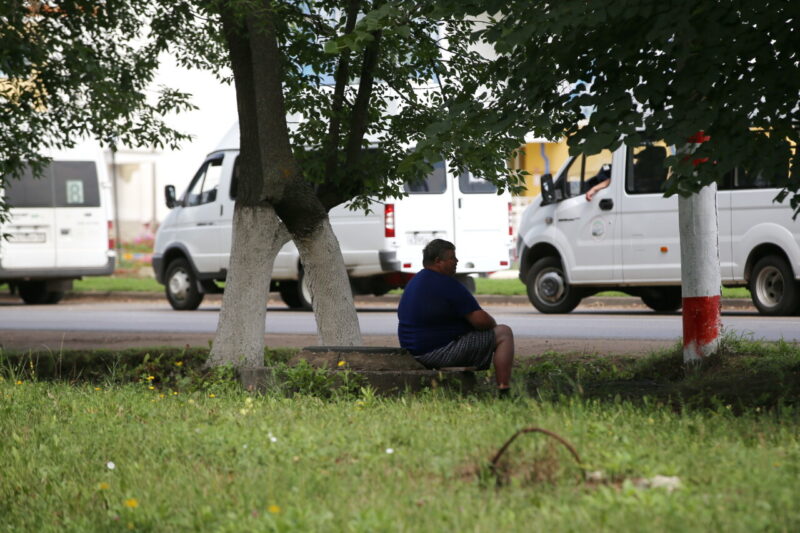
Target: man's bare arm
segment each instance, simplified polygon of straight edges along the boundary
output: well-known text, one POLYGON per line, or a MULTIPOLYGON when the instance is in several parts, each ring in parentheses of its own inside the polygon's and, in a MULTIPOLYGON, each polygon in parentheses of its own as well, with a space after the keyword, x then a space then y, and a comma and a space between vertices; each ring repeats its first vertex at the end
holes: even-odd
POLYGON ((482 309, 479 309, 468 314, 465 318, 476 330, 487 330, 492 329, 497 326, 497 324, 494 318, 482 309))

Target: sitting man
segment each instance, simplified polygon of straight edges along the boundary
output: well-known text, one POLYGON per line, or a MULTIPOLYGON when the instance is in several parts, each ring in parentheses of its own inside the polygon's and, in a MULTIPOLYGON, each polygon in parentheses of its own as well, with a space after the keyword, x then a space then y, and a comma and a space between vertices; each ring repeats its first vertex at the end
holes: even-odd
POLYGON ((501 396, 508 393, 514 353, 514 342, 512 330, 507 325, 498 325, 492 316, 483 310, 469 291, 455 278, 457 261, 454 244, 441 239, 434 239, 423 250, 423 269, 410 280, 405 289, 398 307, 398 336, 402 347, 410 351, 417 361, 429 368, 468 366, 486 371, 494 360, 497 384, 501 396))

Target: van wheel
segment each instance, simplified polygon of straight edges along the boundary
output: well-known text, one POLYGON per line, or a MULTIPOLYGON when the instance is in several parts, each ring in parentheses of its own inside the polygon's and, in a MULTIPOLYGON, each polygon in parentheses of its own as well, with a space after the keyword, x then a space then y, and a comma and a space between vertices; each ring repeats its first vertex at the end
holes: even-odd
POLYGON ((640 296, 643 302, 654 311, 659 312, 671 312, 676 311, 682 307, 682 300, 681 287, 650 287, 642 289, 640 296))
POLYGON ((280 281, 278 288, 281 298, 288 307, 292 309, 312 310, 311 294, 305 282, 302 269, 299 274, 301 278, 297 281, 280 281))
POLYGON ((187 260, 183 258, 179 258, 172 261, 168 266, 167 271, 165 289, 166 296, 173 309, 178 310, 194 310, 198 308, 204 297, 204 294, 198 291, 196 278, 187 260))
POLYGON ((562 265, 559 259, 555 257, 545 257, 535 262, 526 275, 526 282, 528 298, 536 309, 543 313, 569 313, 581 302, 582 294, 578 289, 569 285, 564 274, 562 265))
POLYGON ((18 287, 19 295, 24 302, 31 305, 54 304, 58 303, 64 296, 64 291, 47 291, 47 282, 43 281, 19 282, 18 287))
POLYGON ((798 308, 798 285, 787 262, 780 256, 771 255, 761 258, 755 265, 749 281, 749 287, 753 303, 761 314, 776 316, 794 314, 798 308))

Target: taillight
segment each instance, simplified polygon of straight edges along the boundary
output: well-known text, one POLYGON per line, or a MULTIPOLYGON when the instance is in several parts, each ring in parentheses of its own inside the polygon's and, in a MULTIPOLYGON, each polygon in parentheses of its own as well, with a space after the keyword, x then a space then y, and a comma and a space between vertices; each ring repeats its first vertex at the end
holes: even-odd
POLYGON ((508 234, 509 236, 513 236, 513 232, 512 213, 512 203, 508 201, 508 234))
POLYGON ((109 220, 107 221, 108 237, 108 249, 113 251, 116 247, 115 245, 114 232, 114 228, 113 221, 109 220))
POLYGON ((395 221, 394 204, 385 204, 384 209, 384 219, 385 237, 395 237, 395 221))

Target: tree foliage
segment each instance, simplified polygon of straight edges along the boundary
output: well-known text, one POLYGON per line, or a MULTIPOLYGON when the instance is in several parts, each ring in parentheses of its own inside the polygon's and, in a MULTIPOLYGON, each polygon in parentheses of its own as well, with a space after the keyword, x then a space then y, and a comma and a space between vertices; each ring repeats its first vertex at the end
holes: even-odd
POLYGON ((592 1, 467 0, 451 3, 437 2, 438 7, 464 17, 495 12, 472 37, 492 43, 500 56, 487 71, 487 84, 491 79, 506 81, 504 94, 497 101, 518 113, 547 117, 551 136, 568 135, 572 153, 595 153, 604 148, 614 148, 625 138, 634 143, 646 137, 663 139, 680 148, 702 131, 708 141, 696 146, 692 157, 675 156, 669 161, 674 171, 667 193, 689 195, 737 166, 770 177, 776 185, 794 194, 790 203, 797 213, 800 208, 800 169, 795 148, 800 134, 800 31, 800 4, 787 0, 749 2, 742 0, 719 0, 711 2, 636 0, 592 1), (588 121, 583 117, 586 109, 592 110, 588 121))

